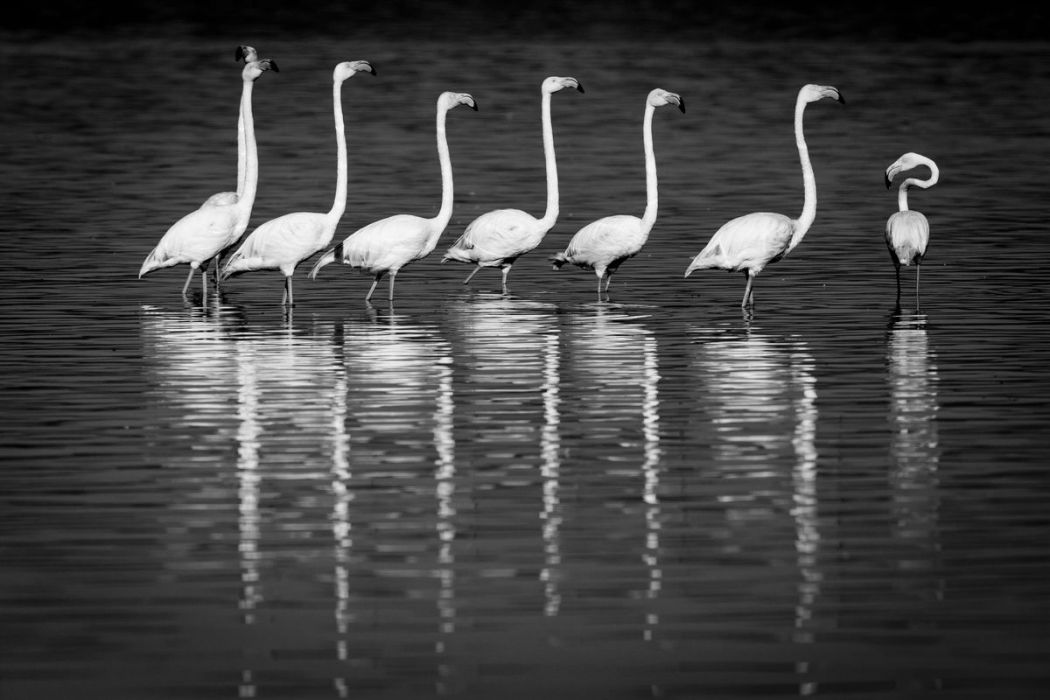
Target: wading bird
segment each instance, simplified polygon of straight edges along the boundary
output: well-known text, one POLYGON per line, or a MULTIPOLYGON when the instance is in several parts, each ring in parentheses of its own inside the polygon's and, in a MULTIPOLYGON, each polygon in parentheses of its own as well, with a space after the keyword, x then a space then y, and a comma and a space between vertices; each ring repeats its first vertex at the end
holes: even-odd
POLYGON ((341 99, 342 84, 357 72, 376 73, 368 61, 340 62, 333 71, 333 108, 337 148, 337 181, 333 206, 327 213, 305 212, 290 213, 263 223, 250 234, 222 268, 222 280, 246 272, 257 270, 280 270, 285 277, 285 287, 282 304, 293 305, 292 276, 298 264, 323 249, 330 244, 346 207, 348 170, 344 120, 341 99))
POLYGON ((631 215, 615 215, 604 217, 585 226, 572 237, 565 251, 550 258, 555 270, 568 262, 583 269, 593 269, 598 279, 598 295, 601 300, 603 278, 605 282, 604 289, 607 293, 613 274, 624 261, 636 255, 643 247, 656 220, 658 205, 657 171, 653 145, 652 122, 654 112, 657 107, 673 104, 685 113, 684 100, 677 94, 656 87, 647 96, 643 122, 643 143, 644 147, 647 194, 647 202, 642 218, 631 215))
POLYGON ((568 87, 584 92, 583 88, 575 78, 551 76, 541 83, 541 106, 542 128, 547 184, 547 203, 545 215, 540 219, 520 209, 499 209, 482 214, 469 224, 462 235, 445 253, 442 262, 453 261, 475 264, 474 268, 465 280, 465 285, 484 267, 499 267, 502 271, 502 290, 505 295, 508 291, 507 280, 511 267, 519 257, 535 249, 554 225, 559 214, 559 189, 551 115, 551 95, 568 87))
POLYGON ((139 278, 156 270, 184 263, 191 265, 182 292, 185 297, 195 271, 201 269, 205 295, 207 290, 207 265, 217 255, 237 241, 247 228, 257 189, 258 163, 251 100, 253 83, 266 71, 279 69, 273 59, 262 59, 246 64, 242 72, 242 90, 241 107, 246 138, 246 149, 244 187, 241 196, 234 202, 214 204, 205 203, 200 208, 189 213, 172 225, 147 257, 140 269, 139 278))
POLYGON ((369 302, 381 278, 389 273, 389 301, 393 302, 396 276, 402 267, 431 253, 451 218, 453 206, 453 176, 445 125, 448 111, 460 105, 466 105, 477 111, 476 101, 468 93, 444 92, 437 99, 436 128, 437 144, 442 180, 442 195, 440 209, 435 217, 428 218, 407 214, 397 214, 369 224, 354 232, 342 242, 322 255, 308 275, 314 279, 322 268, 337 260, 352 267, 362 269, 375 277, 364 301, 369 302))
MULTIPOLYGON (((237 187, 235 192, 228 191, 216 193, 207 199, 203 204, 231 204, 236 202, 242 194, 245 182, 246 160, 246 139, 244 127, 243 105, 239 105, 238 114, 238 126, 237 130, 238 142, 238 170, 236 183, 237 187)), ((246 64, 258 60, 258 55, 255 48, 247 45, 240 45, 235 52, 235 61, 242 61, 246 64)))
POLYGON ((934 161, 917 153, 910 152, 903 155, 887 168, 885 175, 886 188, 890 188, 896 175, 916 167, 925 166, 930 170, 930 177, 925 180, 913 177, 906 178, 899 187, 898 199, 899 211, 891 215, 887 222, 885 232, 885 241, 895 267, 897 287, 897 301, 899 306, 901 289, 900 282, 900 267, 914 264, 916 268, 916 308, 919 303, 919 274, 922 261, 925 255, 929 239, 929 224, 927 219, 921 212, 909 210, 907 188, 913 185, 926 189, 936 184, 939 179, 939 170, 934 161))
POLYGON ((724 224, 713 236, 707 245, 691 262, 684 273, 686 278, 695 270, 712 268, 743 272, 747 281, 741 307, 753 306, 753 281, 766 265, 777 262, 799 244, 815 220, 817 201, 816 182, 803 132, 803 114, 807 104, 826 98, 845 103, 836 87, 808 84, 800 88, 795 107, 794 130, 803 173, 804 191, 804 206, 798 219, 792 219, 779 213, 759 212, 743 215, 724 224))

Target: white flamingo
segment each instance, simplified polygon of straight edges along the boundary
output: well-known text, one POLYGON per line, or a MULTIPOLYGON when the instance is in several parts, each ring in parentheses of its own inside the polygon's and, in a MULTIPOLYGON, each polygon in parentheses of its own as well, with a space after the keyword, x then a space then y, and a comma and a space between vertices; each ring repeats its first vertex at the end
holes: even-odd
POLYGON ((724 269, 730 272, 743 271, 747 281, 741 307, 753 305, 752 285, 754 278, 766 265, 778 261, 799 244, 815 220, 817 203, 815 178, 803 133, 803 112, 808 103, 828 98, 845 103, 840 93, 835 87, 807 84, 800 89, 795 106, 794 129, 803 173, 804 189, 804 203, 802 212, 797 220, 778 213, 756 212, 737 217, 724 224, 713 236, 707 245, 690 263, 684 276, 688 277, 695 270, 711 268, 724 269))
POLYGON ((896 275, 898 304, 900 297, 900 266, 916 265, 916 307, 919 299, 919 274, 921 263, 925 255, 929 239, 929 224, 927 218, 920 212, 908 209, 907 188, 913 185, 926 189, 936 184, 939 179, 939 170, 934 161, 917 153, 910 152, 903 155, 887 168, 885 175, 887 189, 891 188, 894 177, 901 172, 925 165, 930 171, 930 177, 925 180, 913 177, 906 178, 900 185, 898 197, 899 211, 891 215, 886 224, 885 241, 895 267, 896 275))
POLYGON ((369 302, 382 276, 390 274, 389 301, 393 301, 396 275, 402 267, 429 254, 436 246, 438 239, 450 220, 453 207, 453 177, 445 126, 447 112, 460 105, 466 105, 477 111, 476 101, 468 93, 444 92, 437 99, 436 132, 442 182, 442 197, 439 212, 434 218, 428 218, 407 214, 397 214, 369 224, 354 232, 336 247, 325 252, 317 261, 308 276, 315 279, 320 269, 336 260, 374 275, 374 280, 364 301, 369 302))
POLYGON ((521 209, 498 209, 481 215, 468 225, 461 237, 448 250, 441 261, 472 263, 475 267, 464 281, 466 285, 482 267, 500 267, 502 271, 502 291, 508 293, 507 280, 511 267, 519 257, 535 249, 554 225, 559 214, 559 188, 551 116, 551 94, 566 88, 573 88, 583 93, 583 88, 575 78, 551 76, 541 83, 542 102, 541 113, 547 184, 547 203, 545 215, 539 219, 521 209))
MULTIPOLYGON (((243 193, 246 167, 246 140, 243 117, 243 107, 238 110, 238 161, 237 188, 235 192, 228 191, 216 193, 207 199, 203 204, 230 204, 235 203, 243 193)), ((247 45, 240 45, 235 52, 235 61, 242 61, 246 64, 258 60, 258 55, 255 48, 247 45)))
POLYGON ((250 234, 223 267, 221 278, 225 280, 234 275, 256 270, 280 270, 285 277, 285 289, 281 304, 293 305, 292 276, 298 264, 323 249, 330 244, 346 206, 348 165, 344 121, 341 99, 342 83, 358 72, 376 73, 368 61, 340 62, 333 71, 333 107, 337 147, 337 182, 333 206, 327 213, 305 212, 290 213, 263 223, 250 234))
POLYGON ((202 269, 202 281, 206 292, 208 262, 237 241, 247 228, 257 189, 258 163, 251 102, 252 88, 256 79, 268 70, 278 71, 276 63, 271 59, 263 59, 246 64, 242 72, 243 85, 241 106, 246 137, 246 150, 244 188, 236 202, 220 204, 206 204, 184 216, 171 226, 148 256, 140 269, 139 278, 158 269, 188 263, 191 268, 181 293, 185 297, 195 270, 202 269))
POLYGON ((615 215, 604 217, 585 226, 572 237, 565 251, 550 258, 554 269, 558 269, 567 262, 584 269, 593 269, 598 279, 598 294, 601 299, 603 278, 607 292, 613 274, 623 262, 640 252, 646 241, 656 220, 658 205, 657 175, 652 133, 652 121, 655 108, 669 104, 676 105, 684 114, 685 110, 684 102, 678 94, 657 88, 648 93, 643 121, 643 137, 647 190, 647 205, 641 218, 631 215, 615 215))

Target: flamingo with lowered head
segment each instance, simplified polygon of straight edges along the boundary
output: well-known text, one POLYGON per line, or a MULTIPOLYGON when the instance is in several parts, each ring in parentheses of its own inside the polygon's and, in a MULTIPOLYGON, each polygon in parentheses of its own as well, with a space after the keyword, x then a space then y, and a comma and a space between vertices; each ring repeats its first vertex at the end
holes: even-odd
POLYGON ((559 192, 551 114, 551 95, 566 88, 573 88, 583 93, 583 88, 575 78, 550 76, 541 83, 541 118, 547 182, 547 204, 544 216, 539 218, 519 209, 497 209, 481 215, 468 225, 464 232, 445 254, 441 262, 454 261, 476 265, 463 283, 468 284, 473 276, 484 267, 499 267, 502 271, 502 290, 505 295, 508 291, 507 280, 511 267, 519 257, 535 249, 554 225, 559 214, 559 192))
POLYGON ((767 265, 778 261, 799 244, 815 220, 817 203, 816 182, 803 132, 803 113, 807 104, 826 98, 845 103, 836 87, 808 84, 800 89, 797 97, 794 122, 795 136, 803 173, 804 191, 804 206, 798 219, 792 219, 780 213, 757 212, 744 215, 731 220, 718 229, 704 249, 696 255, 685 271, 686 278, 695 270, 712 268, 743 272, 747 281, 741 307, 753 306, 753 279, 767 265))
POLYGON ((280 270, 285 277, 285 287, 282 304, 293 305, 292 276, 298 264, 329 245, 346 207, 348 166, 344 119, 341 101, 341 84, 358 72, 376 73, 368 61, 340 62, 333 70, 333 107, 337 147, 337 182, 333 206, 327 213, 307 212, 290 213, 263 223, 250 234, 223 267, 221 278, 225 280, 232 276, 255 270, 280 270))
POLYGON ((656 220, 658 205, 657 173, 652 134, 652 120, 656 107, 672 104, 685 113, 684 100, 677 94, 656 87, 647 95, 643 121, 643 137, 647 190, 647 202, 642 218, 631 215, 615 215, 604 217, 583 227, 572 237, 565 251, 550 257, 554 269, 558 269, 567 262, 584 269, 593 269, 598 279, 598 294, 601 299, 603 278, 607 292, 613 274, 623 262, 639 253, 646 241, 656 220))
POLYGON ((444 92, 438 97, 436 115, 436 135, 442 182, 442 193, 440 209, 435 217, 428 218, 407 214, 396 214, 367 225, 356 231, 335 247, 325 252, 317 261, 308 276, 314 279, 323 267, 338 260, 347 265, 364 270, 375 277, 364 301, 369 302, 381 278, 389 274, 389 301, 393 302, 396 276, 402 267, 429 254, 436 246, 438 239, 450 221, 453 208, 453 176, 445 125, 448 111, 460 105, 466 105, 477 111, 476 101, 469 93, 444 92))
POLYGON ((913 177, 906 178, 899 187, 898 199, 899 211, 891 215, 887 222, 885 232, 885 241, 895 267, 897 287, 897 300, 899 305, 900 295, 900 267, 914 264, 916 268, 916 307, 919 302, 919 271, 926 252, 929 240, 929 224, 927 218, 921 212, 909 210, 907 188, 913 185, 926 189, 936 184, 939 179, 939 169, 933 160, 913 152, 904 154, 888 167, 885 173, 885 181, 887 189, 891 188, 894 177, 901 172, 925 165, 930 170, 930 177, 924 180, 913 177))
POLYGON ((241 106, 246 137, 246 152, 244 186, 241 196, 234 202, 205 204, 181 218, 171 226, 145 260, 140 269, 139 278, 156 270, 186 263, 191 266, 182 291, 185 297, 195 271, 201 268, 205 294, 207 286, 207 264, 217 255, 237 241, 247 228, 257 189, 258 163, 251 99, 253 84, 266 70, 278 71, 276 63, 270 58, 247 63, 242 71, 242 96, 241 106))

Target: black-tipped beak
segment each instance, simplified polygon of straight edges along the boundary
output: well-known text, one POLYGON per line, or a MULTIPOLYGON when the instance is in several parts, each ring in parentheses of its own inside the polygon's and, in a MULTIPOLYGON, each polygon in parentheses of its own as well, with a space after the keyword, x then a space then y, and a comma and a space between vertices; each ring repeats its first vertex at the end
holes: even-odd
POLYGON ((678 106, 681 112, 685 114, 686 110, 685 104, 683 98, 679 97, 679 101, 678 106))
POLYGON ((576 89, 581 93, 585 93, 584 87, 578 82, 577 81, 576 89))
POLYGON ((277 63, 272 59, 267 59, 269 65, 271 70, 275 72, 279 72, 279 69, 277 63))
POLYGON ((845 105, 846 103, 845 99, 842 95, 840 91, 838 97, 837 101, 842 104, 845 105))
POLYGON ((477 100, 475 99, 470 106, 474 111, 478 111, 478 107, 477 100))
POLYGON ((235 51, 235 62, 241 61, 245 57, 244 46, 238 46, 235 51))
POLYGON ((890 189, 892 186, 892 180, 889 174, 885 174, 885 184, 887 189, 890 189))
POLYGON ((370 64, 370 68, 369 72, 374 76, 377 76, 377 72, 375 68, 370 64))

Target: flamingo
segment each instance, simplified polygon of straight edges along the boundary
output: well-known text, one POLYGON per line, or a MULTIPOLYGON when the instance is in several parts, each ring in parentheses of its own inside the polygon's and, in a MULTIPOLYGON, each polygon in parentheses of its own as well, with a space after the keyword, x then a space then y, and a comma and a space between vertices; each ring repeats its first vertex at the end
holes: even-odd
POLYGON ((804 191, 803 211, 797 220, 778 213, 757 212, 744 215, 726 222, 712 237, 708 244, 692 261, 687 268, 684 276, 688 277, 695 270, 711 268, 724 269, 730 272, 743 271, 747 281, 741 308, 753 305, 753 279, 767 265, 778 261, 799 244, 815 220, 816 212, 816 182, 803 132, 803 113, 808 103, 828 98, 844 104, 844 100, 836 87, 808 84, 800 89, 796 102, 794 122, 795 135, 803 173, 804 191))
POLYGON ((337 147, 337 180, 335 198, 331 209, 326 213, 304 212, 290 213, 263 223, 250 234, 223 267, 221 277, 223 281, 235 275, 254 270, 279 269, 285 276, 285 287, 282 303, 293 307, 292 276, 297 265, 329 245, 346 207, 347 193, 347 152, 341 96, 342 83, 357 73, 366 72, 375 75, 375 70, 368 61, 340 62, 333 70, 333 106, 337 147))
POLYGON ((900 265, 909 266, 914 263, 916 267, 916 307, 919 300, 919 275, 921 263, 925 255, 929 239, 929 224, 927 218, 920 212, 908 209, 907 190, 909 186, 913 185, 926 189, 936 184, 939 179, 939 169, 933 160, 913 152, 904 154, 888 167, 885 173, 885 180, 887 189, 891 188, 894 177, 901 172, 925 165, 930 171, 930 178, 923 180, 913 177, 905 179, 900 185, 898 197, 899 211, 891 215, 886 224, 885 241, 896 270, 898 306, 900 298, 900 265))
POLYGON ((551 119, 551 95, 566 88, 573 88, 583 93, 583 88, 575 78, 552 76, 545 79, 541 85, 542 104, 541 108, 543 141, 546 166, 547 188, 547 208, 541 220, 519 209, 498 209, 481 215, 468 225, 461 237, 448 249, 441 262, 454 261, 475 264, 474 268, 463 282, 467 285, 474 275, 484 267, 500 267, 502 271, 502 290, 505 295, 508 291, 507 280, 511 267, 519 257, 535 249, 554 225, 559 214, 559 201, 558 179, 551 119))
POLYGON ((632 215, 612 215, 597 220, 583 227, 571 239, 565 251, 550 258, 554 269, 558 269, 567 262, 584 269, 593 269, 598 279, 598 293, 601 300, 603 278, 607 292, 613 274, 623 262, 639 253, 647 239, 656 219, 658 206, 657 175, 652 136, 652 121, 655 108, 669 104, 676 105, 684 114, 685 106, 680 95, 657 88, 648 93, 643 121, 643 137, 647 190, 647 202, 642 219, 632 215))
POLYGON ((375 276, 365 300, 369 302, 381 278, 389 273, 389 301, 393 303, 395 278, 402 267, 429 254, 436 246, 438 239, 450 220, 453 206, 453 177, 445 126, 447 112, 460 105, 466 105, 477 111, 476 101, 469 93, 443 92, 437 99, 436 132, 442 182, 442 195, 440 209, 436 217, 428 218, 407 214, 398 214, 376 221, 357 230, 334 248, 327 251, 319 258, 308 275, 314 280, 322 268, 338 259, 343 263, 366 271, 375 276))
POLYGON ((203 268, 202 281, 206 294, 207 282, 207 265, 210 260, 237 241, 247 228, 257 189, 258 163, 251 102, 252 89, 255 81, 267 70, 279 71, 276 62, 271 59, 263 59, 246 64, 242 72, 243 83, 241 104, 246 140, 245 171, 243 192, 236 202, 211 204, 206 203, 183 217, 171 226, 145 260, 140 269, 139 278, 158 269, 188 263, 191 269, 181 292, 185 298, 195 270, 203 268))
MULTIPOLYGON (((236 192, 225 191, 214 194, 206 200, 203 204, 230 204, 235 203, 243 193, 246 164, 246 148, 243 115, 243 110, 239 108, 238 121, 238 163, 237 186, 236 192)), ((258 55, 255 48, 247 45, 240 45, 235 52, 235 61, 242 61, 246 64, 258 60, 258 55)))

